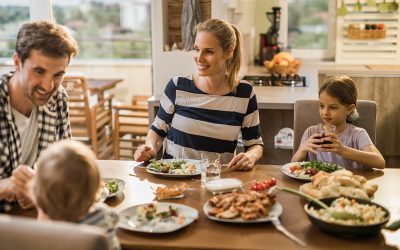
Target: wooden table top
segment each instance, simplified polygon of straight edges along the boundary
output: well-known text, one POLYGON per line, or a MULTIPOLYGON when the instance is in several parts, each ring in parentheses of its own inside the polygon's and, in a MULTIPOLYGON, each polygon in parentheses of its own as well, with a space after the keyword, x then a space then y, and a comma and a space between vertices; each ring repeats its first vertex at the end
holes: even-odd
MULTIPOLYGON (((125 161, 99 161, 100 170, 103 177, 111 177, 123 179, 127 183, 124 193, 106 201, 118 212, 124 209, 138 204, 152 202, 155 198, 151 186, 159 184, 171 185, 186 182, 193 190, 185 191, 185 198, 168 200, 165 201, 180 203, 196 208, 199 212, 198 220, 186 227, 173 233, 163 234, 153 234, 139 233, 118 229, 117 234, 124 249, 372 249, 393 249, 385 245, 382 235, 359 239, 345 239, 322 232, 309 221, 303 209, 305 201, 298 197, 285 193, 277 193, 277 201, 283 205, 283 213, 280 218, 282 224, 291 232, 307 243, 307 247, 303 248, 277 231, 271 223, 247 224, 234 224, 217 222, 207 219, 202 210, 202 205, 212 196, 208 191, 201 187, 200 177, 190 178, 165 178, 147 173, 144 166, 132 167, 133 162, 125 161), (129 171, 134 172, 135 176, 129 175, 129 171)), ((373 183, 377 183, 379 188, 374 197, 374 201, 383 205, 389 209, 392 215, 392 219, 400 219, 400 200, 397 192, 400 188, 400 169, 386 169, 382 171, 377 170, 358 173, 364 175, 373 183)), ((280 166, 266 165, 257 165, 253 170, 246 172, 234 172, 223 169, 221 178, 232 177, 237 178, 245 182, 250 180, 276 177, 279 185, 297 189, 304 183, 286 176, 281 171, 280 166)))
POLYGON ((87 89, 92 93, 90 94, 95 94, 101 92, 103 92, 112 88, 113 88, 119 83, 123 81, 123 79, 100 79, 88 78, 87 80, 86 78, 87 89))

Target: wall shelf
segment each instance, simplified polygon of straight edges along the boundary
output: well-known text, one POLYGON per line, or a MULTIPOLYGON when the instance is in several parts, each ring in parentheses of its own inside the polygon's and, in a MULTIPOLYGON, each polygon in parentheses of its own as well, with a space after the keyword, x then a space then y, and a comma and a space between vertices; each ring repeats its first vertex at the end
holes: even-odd
MULTIPOLYGON (((367 0, 361 0, 362 8, 361 12, 354 12, 353 7, 356 2, 355 0, 344 0, 348 13, 344 16, 337 17, 336 59, 336 63, 343 64, 400 64, 400 18, 399 11, 382 13, 378 11, 378 5, 384 1, 377 1, 377 6, 367 6, 367 0), (353 24, 384 24, 386 32, 385 38, 367 39, 350 39, 347 37, 349 26, 353 24)), ((341 1, 337 1, 337 7, 341 6, 341 1)))

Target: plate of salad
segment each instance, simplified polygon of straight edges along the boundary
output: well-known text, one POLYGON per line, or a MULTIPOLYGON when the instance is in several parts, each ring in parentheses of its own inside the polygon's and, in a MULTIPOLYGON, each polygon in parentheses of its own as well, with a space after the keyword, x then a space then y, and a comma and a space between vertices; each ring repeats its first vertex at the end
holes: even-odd
POLYGON ((198 218, 198 211, 191 207, 182 204, 163 202, 153 202, 155 203, 142 204, 130 207, 120 212, 118 226, 123 229, 137 232, 150 233, 167 233, 175 231, 187 226, 198 218))
POLYGON ((115 178, 103 178, 102 180, 106 189, 108 189, 108 193, 107 198, 113 197, 124 191, 125 186, 125 182, 121 179, 115 178))
POLYGON ((186 177, 200 175, 201 173, 201 160, 185 159, 162 159, 164 160, 152 161, 146 168, 147 172, 152 174, 165 176, 170 177, 186 177))
POLYGON ((312 176, 316 174, 320 171, 325 171, 323 172, 331 173, 341 169, 343 169, 344 168, 336 164, 328 163, 320 161, 311 161, 305 162, 307 161, 303 162, 296 162, 288 163, 282 166, 282 172, 286 175, 293 178, 305 181, 310 181, 312 176))

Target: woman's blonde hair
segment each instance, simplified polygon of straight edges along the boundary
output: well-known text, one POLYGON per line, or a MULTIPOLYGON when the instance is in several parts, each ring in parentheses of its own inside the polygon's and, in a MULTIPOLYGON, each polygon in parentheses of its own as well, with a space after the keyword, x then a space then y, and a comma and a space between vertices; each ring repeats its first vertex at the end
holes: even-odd
POLYGON ((231 46, 233 49, 233 56, 226 61, 226 73, 227 81, 230 87, 231 92, 235 90, 239 82, 239 72, 242 62, 241 39, 241 34, 239 30, 234 26, 225 21, 218 19, 209 19, 197 25, 197 32, 206 32, 210 33, 215 36, 218 40, 222 49, 225 53, 231 46))
POLYGON ((100 174, 96 162, 96 157, 92 151, 86 146, 80 142, 66 140, 53 144, 41 154, 37 162, 37 172, 34 179, 33 188, 33 192, 37 206, 53 220, 60 220, 74 222, 78 221, 80 217, 84 216, 95 201, 100 184, 100 174))

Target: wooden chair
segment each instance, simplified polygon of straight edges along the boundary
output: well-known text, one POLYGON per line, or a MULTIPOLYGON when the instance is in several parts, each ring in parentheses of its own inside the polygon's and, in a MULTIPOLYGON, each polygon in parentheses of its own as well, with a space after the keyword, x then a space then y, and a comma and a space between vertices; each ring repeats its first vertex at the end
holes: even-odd
POLYGON ((86 142, 90 140, 91 130, 90 132, 91 127, 90 122, 91 119, 89 103, 88 94, 85 77, 81 76, 65 76, 62 85, 66 90, 69 97, 69 113, 71 125, 71 130, 73 139, 81 141, 86 142))
POLYGON ((149 96, 143 95, 134 95, 132 98, 132 108, 136 110, 137 111, 148 111, 148 102, 149 96))
POLYGON ((17 249, 32 250, 42 249, 63 250, 75 249, 86 250, 104 250, 109 249, 108 245, 106 231, 102 228, 93 226, 57 221, 38 221, 34 219, 16 216, 0 215, 0 234, 1 250, 13 250, 17 249))
POLYGON ((114 143, 113 136, 113 118, 112 111, 113 113, 112 104, 113 96, 112 94, 95 105, 90 109, 91 117, 91 122, 90 120, 91 128, 91 135, 92 149, 99 159, 111 159, 113 155, 113 147, 114 143))
MULTIPOLYGON (((294 107, 294 140, 293 153, 295 153, 300 145, 301 139, 304 132, 309 126, 314 125, 322 121, 319 115, 319 100, 300 100, 295 102, 294 107)), ((375 101, 359 100, 357 103, 357 110, 360 115, 359 119, 356 120, 352 123, 356 126, 361 127, 365 129, 369 135, 374 144, 376 140, 376 113, 377 107, 375 101)))
POLYGON ((144 144, 146 136, 148 132, 149 128, 149 121, 147 112, 144 113, 143 110, 138 110, 136 106, 125 106, 119 105, 117 106, 113 106, 114 112, 114 159, 133 159, 133 155, 135 151, 140 144, 144 144))

